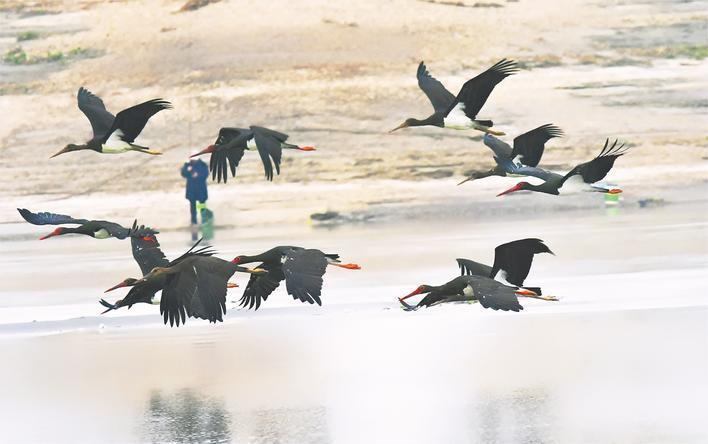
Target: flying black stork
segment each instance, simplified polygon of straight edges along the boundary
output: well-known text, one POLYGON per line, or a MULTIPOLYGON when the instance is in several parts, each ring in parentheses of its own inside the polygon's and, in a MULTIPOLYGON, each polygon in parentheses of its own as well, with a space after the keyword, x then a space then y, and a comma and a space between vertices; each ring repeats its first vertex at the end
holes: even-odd
POLYGON ((607 138, 605 144, 600 154, 592 160, 576 166, 569 172, 563 176, 559 174, 539 169, 540 174, 536 176, 544 180, 542 184, 538 185, 534 185, 527 182, 520 182, 513 187, 496 195, 499 196, 522 190, 526 190, 555 195, 560 195, 560 189, 570 180, 577 182, 581 182, 588 191, 592 191, 613 194, 617 194, 623 191, 618 188, 611 188, 596 183, 605 177, 613 166, 616 159, 626 153, 628 149, 624 144, 617 146, 618 141, 616 139, 611 146, 607 138))
POLYGON ((20 215, 28 222, 35 225, 79 225, 76 227, 69 227, 59 226, 50 233, 39 238, 41 240, 56 236, 70 234, 80 234, 89 236, 98 239, 116 238, 121 240, 129 237, 144 237, 146 242, 156 238, 153 236, 159 232, 143 225, 139 226, 134 222, 133 228, 127 228, 119 224, 113 222, 100 220, 76 219, 70 216, 46 212, 34 213, 26 209, 17 208, 20 215))
POLYGON ((162 266, 156 266, 140 279, 128 278, 105 292, 124 287, 133 287, 124 298, 112 305, 103 299, 99 302, 108 309, 103 313, 125 306, 131 307, 135 303, 155 303, 155 294, 162 289, 162 294, 159 300, 160 310, 165 325, 169 322, 170 326, 178 326, 185 323, 187 317, 201 318, 213 323, 222 322, 226 309, 226 289, 235 285, 227 282, 236 271, 255 274, 265 274, 266 270, 249 269, 213 256, 214 252, 209 246, 195 249, 202 239, 180 257, 162 266))
POLYGON ((150 118, 159 111, 171 108, 171 104, 163 99, 153 99, 121 111, 115 116, 108 111, 100 98, 84 88, 80 87, 77 95, 78 107, 87 117, 92 127, 93 137, 87 142, 83 144, 69 144, 50 158, 69 152, 83 150, 92 150, 100 153, 113 154, 134 151, 155 155, 163 153, 133 143, 135 139, 141 132, 150 118))
POLYGON ((550 301, 557 301, 555 297, 542 295, 541 288, 524 286, 524 282, 530 270, 534 255, 542 253, 554 254, 541 239, 528 238, 514 241, 497 246, 493 265, 491 266, 467 259, 456 259, 462 275, 441 286, 422 285, 406 296, 399 298, 404 310, 408 311, 448 302, 465 301, 479 301, 484 308, 508 311, 518 311, 524 308, 518 302, 518 296, 523 296, 550 301), (415 307, 403 301, 418 294, 427 294, 415 307))
POLYGON ((287 143, 288 135, 267 128, 256 126, 250 126, 249 129, 239 128, 221 128, 215 143, 190 157, 211 153, 210 164, 210 170, 212 174, 212 179, 218 182, 227 182, 229 168, 234 178, 237 168, 246 150, 257 150, 263 163, 266 179, 272 182, 274 174, 273 170, 274 166, 276 174, 280 174, 280 167, 283 149, 287 149, 303 151, 315 151, 313 146, 300 146, 287 143))
POLYGON ((496 135, 504 135, 505 133, 491 129, 494 123, 490 120, 480 120, 476 118, 478 114, 496 85, 509 76, 518 72, 518 64, 512 60, 502 59, 484 72, 469 80, 464 84, 456 97, 446 89, 443 84, 430 75, 423 61, 419 64, 417 72, 418 85, 429 99, 434 109, 433 114, 422 120, 411 118, 406 119, 402 124, 389 132, 408 127, 421 126, 435 126, 443 128, 462 129, 474 129, 496 135))
POLYGON ((253 274, 239 302, 242 307, 257 310, 260 306, 279 285, 281 281, 285 280, 287 293, 302 302, 321 304, 321 293, 323 282, 323 276, 328 265, 334 266, 346 269, 361 269, 357 264, 341 264, 338 254, 326 254, 316 249, 305 249, 301 247, 285 246, 278 246, 258 255, 253 256, 239 255, 231 261, 236 264, 244 264, 256 262, 261 262, 257 269, 267 270, 267 274, 253 274))
POLYGON ((464 180, 457 185, 467 182, 492 176, 523 175, 536 176, 543 173, 537 167, 543 154, 546 142, 555 137, 562 137, 564 134, 562 130, 553 124, 545 124, 516 137, 513 142, 513 148, 503 141, 489 134, 484 135, 483 141, 492 151, 496 166, 488 170, 475 170, 464 180))

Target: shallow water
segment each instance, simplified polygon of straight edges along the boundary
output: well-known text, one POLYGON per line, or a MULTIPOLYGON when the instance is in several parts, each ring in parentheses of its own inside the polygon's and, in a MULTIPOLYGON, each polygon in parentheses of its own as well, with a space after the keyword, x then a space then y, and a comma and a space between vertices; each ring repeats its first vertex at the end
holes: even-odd
MULTIPOLYGON (((156 307, 144 306, 110 316, 98 317, 100 292, 134 271, 126 243, 73 238, 42 242, 21 239, 37 227, 2 227, 16 232, 0 265, 14 276, 0 294, 0 336, 3 436, 5 442, 230 442, 267 443, 384 442, 587 443, 706 442, 708 435, 703 417, 708 405, 708 298, 705 293, 707 256, 705 206, 701 203, 636 210, 589 211, 520 220, 449 221, 443 224, 362 225, 331 230, 295 228, 280 233, 277 239, 338 252, 365 267, 362 271, 328 270, 322 307, 299 305, 278 291, 259 312, 230 309, 224 324, 210 325, 191 320, 184 329, 161 327, 156 307), (496 313, 472 304, 449 305, 406 314, 398 309, 395 298, 423 283, 440 283, 456 274, 455 256, 489 261, 496 244, 525 236, 541 236, 557 254, 537 256, 529 281, 562 298, 560 302, 525 301, 523 313, 496 313), (80 265, 91 271, 82 280, 75 279, 80 265)), ((242 232, 218 232, 214 243, 225 257, 256 251, 277 241, 273 235, 240 239, 242 232)), ((168 233, 160 239, 170 256, 189 244, 183 233, 168 233)))

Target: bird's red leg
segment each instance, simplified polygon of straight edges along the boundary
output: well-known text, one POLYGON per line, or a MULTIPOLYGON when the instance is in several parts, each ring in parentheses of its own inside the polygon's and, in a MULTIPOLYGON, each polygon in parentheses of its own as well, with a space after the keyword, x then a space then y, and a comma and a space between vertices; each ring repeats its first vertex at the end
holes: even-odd
POLYGON ((346 269, 354 270, 358 270, 362 268, 357 264, 350 263, 346 264, 343 264, 331 263, 328 265, 331 265, 346 269))

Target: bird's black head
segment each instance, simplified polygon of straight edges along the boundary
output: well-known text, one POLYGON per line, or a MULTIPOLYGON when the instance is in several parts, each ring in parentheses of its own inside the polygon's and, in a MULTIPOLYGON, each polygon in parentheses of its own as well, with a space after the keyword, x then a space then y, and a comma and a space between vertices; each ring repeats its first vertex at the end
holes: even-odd
POLYGON ((490 170, 474 170, 465 174, 469 176, 457 185, 460 185, 466 182, 484 178, 488 177, 495 174, 494 168, 490 170))
POLYGON ((84 149, 88 149, 86 145, 68 144, 64 147, 64 148, 55 154, 49 157, 52 158, 65 153, 84 149))
POLYGON ((527 190, 531 189, 532 185, 530 183, 523 181, 524 182, 519 182, 518 184, 511 188, 505 191, 498 194, 497 197, 514 192, 522 190, 527 190))
POLYGON ((246 256, 240 255, 236 257, 231 261, 231 263, 239 265, 237 264, 245 263, 246 260, 246 256))
POLYGON ((416 119, 412 118, 407 118, 404 122, 395 128, 389 131, 389 133, 391 133, 397 130, 413 126, 417 126, 418 122, 420 122, 416 119))
POLYGON ((416 295, 421 294, 428 293, 433 290, 433 287, 423 284, 418 287, 412 292, 405 296, 401 298, 399 298, 399 301, 403 301, 406 299, 416 295))
POLYGON ((138 279, 132 278, 126 278, 125 280, 105 291, 105 293, 109 292, 116 289, 126 287, 130 287, 136 285, 139 281, 138 279))

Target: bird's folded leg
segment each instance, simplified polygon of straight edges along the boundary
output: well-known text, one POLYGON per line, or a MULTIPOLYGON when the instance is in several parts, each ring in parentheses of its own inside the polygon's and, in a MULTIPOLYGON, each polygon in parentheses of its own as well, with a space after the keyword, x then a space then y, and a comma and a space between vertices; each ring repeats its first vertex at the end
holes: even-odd
POLYGON ((238 284, 236 283, 227 282, 227 288, 237 288, 238 286, 238 284))

